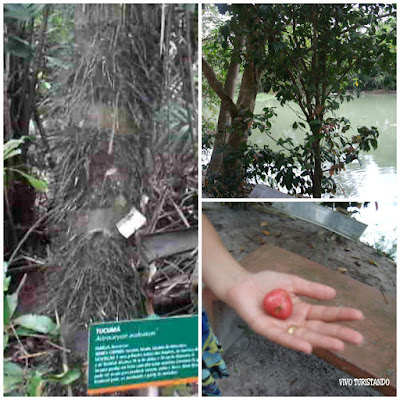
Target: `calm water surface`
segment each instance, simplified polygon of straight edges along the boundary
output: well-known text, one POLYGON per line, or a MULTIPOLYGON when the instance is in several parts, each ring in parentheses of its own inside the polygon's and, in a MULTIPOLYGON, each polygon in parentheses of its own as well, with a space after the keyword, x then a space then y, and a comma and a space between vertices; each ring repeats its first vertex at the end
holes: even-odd
MULTIPOLYGON (((372 202, 366 207, 359 210, 353 215, 357 220, 368 225, 362 236, 361 235, 360 240, 374 247, 377 247, 386 252, 390 252, 397 245, 398 229, 397 225, 398 221, 398 206, 396 201, 378 201, 376 202, 372 202)), ((397 252, 393 255, 397 261, 397 252)))
MULTIPOLYGON (((378 149, 361 154, 361 165, 357 160, 346 166, 346 170, 334 175, 335 180, 338 186, 337 198, 355 198, 367 200, 372 199, 390 199, 397 200, 396 163, 396 94, 374 94, 366 93, 352 101, 343 103, 336 113, 338 117, 343 116, 350 120, 352 126, 348 133, 350 137, 357 134, 357 126, 376 126, 380 134, 378 140, 378 149)), ((295 145, 303 142, 304 134, 301 130, 292 131, 291 125, 298 119, 292 110, 296 110, 296 104, 290 104, 282 107, 274 97, 268 96, 265 100, 258 100, 255 112, 260 113, 264 107, 274 107, 278 115, 271 121, 272 125, 271 131, 274 139, 291 137, 295 145)), ((254 131, 250 137, 251 143, 257 143, 260 147, 267 143, 273 149, 279 149, 272 140, 260 132, 254 131)))

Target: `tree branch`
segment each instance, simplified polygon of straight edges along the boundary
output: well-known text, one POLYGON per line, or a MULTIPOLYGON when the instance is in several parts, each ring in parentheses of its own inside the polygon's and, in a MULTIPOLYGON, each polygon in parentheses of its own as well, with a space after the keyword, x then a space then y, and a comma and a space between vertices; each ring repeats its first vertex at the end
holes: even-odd
POLYGON ((203 57, 202 60, 202 69, 203 73, 207 80, 210 86, 218 96, 221 100, 221 101, 225 103, 232 117, 232 118, 236 118, 238 114, 238 109, 232 99, 227 93, 221 83, 216 76, 212 68, 203 57))
MULTIPOLYGON (((356 31, 358 29, 362 28, 366 28, 370 25, 368 23, 364 23, 366 24, 356 25, 350 26, 340 31, 339 35, 352 31, 356 31)), ((391 12, 379 16, 378 15, 377 20, 380 20, 387 17, 391 17, 392 16, 396 18, 396 12, 391 12)))

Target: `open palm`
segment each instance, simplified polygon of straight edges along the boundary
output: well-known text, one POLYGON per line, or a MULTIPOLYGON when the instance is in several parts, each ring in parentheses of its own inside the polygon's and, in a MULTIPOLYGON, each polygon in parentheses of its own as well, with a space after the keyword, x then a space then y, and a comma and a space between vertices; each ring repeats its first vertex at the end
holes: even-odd
POLYGON ((236 283, 229 291, 226 302, 237 312, 253 331, 267 338, 284 346, 310 354, 314 348, 321 348, 333 351, 343 351, 345 342, 360 344, 364 341, 361 334, 354 330, 334 323, 340 321, 346 321, 359 320, 363 318, 362 312, 354 308, 313 305, 306 302, 298 296, 305 296, 320 300, 332 300, 336 294, 335 290, 328 286, 308 281, 296 276, 270 271, 265 271, 248 275, 245 279, 236 283), (285 289, 290 295, 293 305, 292 315, 287 320, 280 320, 266 314, 263 308, 263 299, 266 294, 276 288, 285 289))

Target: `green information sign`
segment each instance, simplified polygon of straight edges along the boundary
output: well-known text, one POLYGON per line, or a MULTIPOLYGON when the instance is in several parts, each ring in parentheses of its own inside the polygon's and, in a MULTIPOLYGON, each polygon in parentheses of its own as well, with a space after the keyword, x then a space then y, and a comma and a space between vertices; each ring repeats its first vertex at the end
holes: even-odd
POLYGON ((193 316, 147 319, 118 322, 111 322, 91 325, 89 329, 88 384, 88 394, 96 394, 135 389, 148 386, 156 386, 194 382, 198 381, 198 316, 193 316))

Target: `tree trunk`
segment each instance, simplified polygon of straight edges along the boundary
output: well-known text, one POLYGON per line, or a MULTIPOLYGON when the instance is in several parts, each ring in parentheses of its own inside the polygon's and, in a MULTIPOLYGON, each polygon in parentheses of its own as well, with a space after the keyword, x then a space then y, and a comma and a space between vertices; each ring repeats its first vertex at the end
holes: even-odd
MULTIPOLYGON (((232 119, 227 105, 225 102, 221 102, 221 104, 216 134, 215 137, 211 159, 207 169, 207 177, 209 178, 212 176, 221 172, 223 160, 223 149, 226 143, 227 136, 226 129, 231 123, 232 119)), ((236 62, 231 61, 228 71, 224 87, 226 94, 233 99, 239 73, 240 64, 236 62)))
POLYGON ((316 198, 321 198, 322 196, 322 166, 321 161, 320 144, 320 140, 315 140, 312 145, 313 149, 314 161, 313 185, 313 197, 316 198))
MULTIPOLYGON (((247 65, 244 70, 237 103, 238 110, 247 110, 252 113, 254 112, 256 99, 259 83, 260 74, 253 61, 247 63, 247 65)), ((234 178, 237 182, 238 187, 243 181, 243 169, 242 160, 236 157, 225 157, 222 173, 222 180, 234 178), (233 158, 233 162, 229 160, 233 158)), ((235 153, 243 143, 246 143, 248 139, 248 124, 244 122, 240 124, 236 124, 237 127, 235 131, 229 134, 227 142, 227 153, 231 152, 235 153)), ((250 36, 247 40, 246 56, 247 60, 251 60, 255 57, 253 55, 255 51, 254 45, 250 44, 251 38, 250 36)), ((258 43, 259 47, 263 45, 258 43)))
MULTIPOLYGON (((234 72, 238 66, 231 65, 233 72, 229 71, 228 76, 231 80, 228 89, 233 90, 229 93, 218 80, 209 64, 203 59, 203 72, 211 87, 221 99, 221 110, 217 136, 214 144, 212 162, 208 169, 207 174, 211 176, 211 172, 216 172, 221 171, 219 179, 224 185, 229 185, 231 190, 235 191, 234 187, 238 189, 243 180, 242 161, 238 158, 237 151, 240 145, 247 142, 248 136, 248 126, 244 123, 240 124, 240 122, 235 124, 235 131, 225 135, 226 128, 223 124, 236 118, 239 114, 239 110, 247 110, 253 113, 258 89, 261 69, 253 62, 255 53, 260 51, 260 49, 264 49, 265 43, 251 35, 246 38, 246 54, 244 64, 246 65, 243 74, 238 100, 236 105, 232 100, 233 96, 235 76, 234 72), (231 116, 228 118, 226 114, 227 110, 231 116)), ((241 40, 239 46, 243 47, 243 40, 241 40)))

